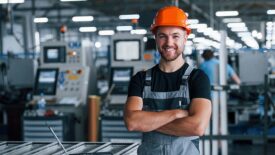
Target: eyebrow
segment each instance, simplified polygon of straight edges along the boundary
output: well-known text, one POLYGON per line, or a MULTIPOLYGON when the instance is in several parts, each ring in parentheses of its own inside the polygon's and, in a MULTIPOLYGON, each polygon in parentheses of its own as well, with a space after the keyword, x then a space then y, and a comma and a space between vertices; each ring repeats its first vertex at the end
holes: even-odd
MULTIPOLYGON (((178 32, 174 32, 176 33, 172 33, 172 35, 180 35, 180 33, 178 32)), ((167 35, 167 34, 160 32, 161 33, 157 33, 157 35, 167 35)))

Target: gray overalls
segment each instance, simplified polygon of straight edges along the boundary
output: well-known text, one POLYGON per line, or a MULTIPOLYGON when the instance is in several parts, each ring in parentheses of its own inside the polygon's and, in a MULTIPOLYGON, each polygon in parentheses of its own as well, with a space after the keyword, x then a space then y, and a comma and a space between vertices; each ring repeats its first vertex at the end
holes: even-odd
MULTIPOLYGON (((138 149, 138 154, 141 155, 199 155, 199 137, 197 136, 181 137, 164 134, 157 132, 153 131, 151 132, 147 132, 143 133, 142 143, 138 149)), ((190 101, 188 83, 188 78, 193 69, 190 65, 188 67, 182 77, 182 82, 179 90, 175 91, 167 92, 155 92, 151 91, 151 69, 146 71, 146 77, 145 84, 143 92, 143 110, 148 111, 159 111, 173 109, 188 109, 189 107, 190 101)))

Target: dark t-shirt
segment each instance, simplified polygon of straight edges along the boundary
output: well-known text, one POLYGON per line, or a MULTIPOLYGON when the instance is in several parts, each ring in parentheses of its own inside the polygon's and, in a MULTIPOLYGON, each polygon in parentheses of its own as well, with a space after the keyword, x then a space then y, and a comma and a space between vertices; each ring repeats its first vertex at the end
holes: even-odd
MULTIPOLYGON (((170 73, 166 73, 160 70, 158 66, 159 65, 157 65, 152 68, 152 82, 151 80, 152 91, 162 92, 166 92, 179 90, 182 78, 182 76, 189 65, 186 62, 181 68, 174 72, 170 73)), ((198 69, 194 69, 191 73, 188 80, 190 96, 190 99, 197 98, 205 98, 210 100, 210 84, 209 80, 207 76, 202 70, 198 69)), ((137 96, 142 97, 143 90, 145 83, 145 79, 146 73, 145 71, 141 71, 132 77, 129 85, 128 92, 128 96, 137 96)))

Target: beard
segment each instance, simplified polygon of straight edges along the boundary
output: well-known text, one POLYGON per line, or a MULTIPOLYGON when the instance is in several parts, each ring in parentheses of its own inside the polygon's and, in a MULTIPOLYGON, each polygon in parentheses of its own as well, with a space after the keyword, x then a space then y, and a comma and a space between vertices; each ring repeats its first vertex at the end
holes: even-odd
POLYGON ((165 48, 160 48, 158 49, 162 59, 166 61, 173 61, 177 59, 178 57, 182 55, 182 51, 176 50, 179 48, 170 47, 173 48, 175 51, 172 52, 174 53, 170 53, 168 50, 168 52, 163 49, 167 48, 168 47, 163 47, 165 48))

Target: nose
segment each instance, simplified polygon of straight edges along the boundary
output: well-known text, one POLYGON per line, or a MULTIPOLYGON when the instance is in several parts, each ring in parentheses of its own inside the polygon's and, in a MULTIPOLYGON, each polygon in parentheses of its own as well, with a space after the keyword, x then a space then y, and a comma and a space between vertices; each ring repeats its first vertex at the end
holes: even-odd
POLYGON ((172 46, 173 44, 173 39, 170 35, 168 38, 167 36, 167 46, 172 46))

